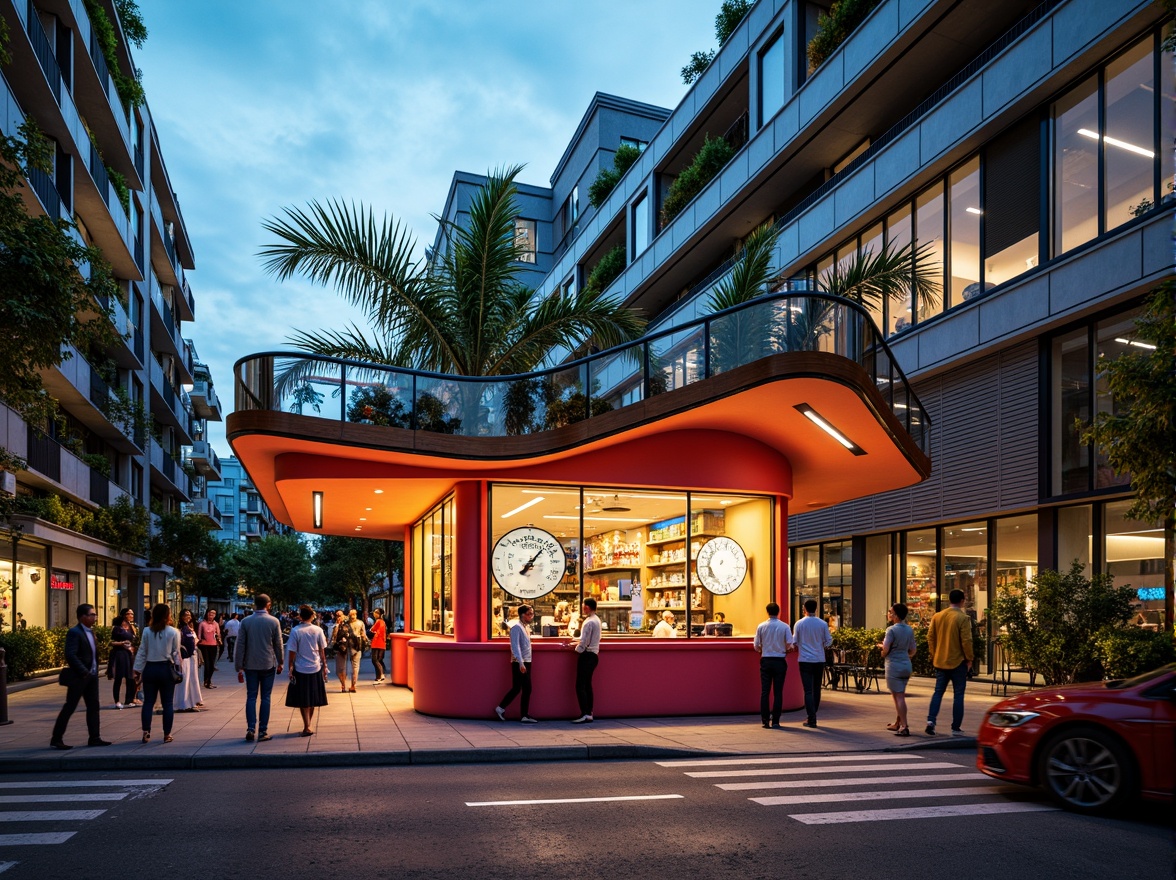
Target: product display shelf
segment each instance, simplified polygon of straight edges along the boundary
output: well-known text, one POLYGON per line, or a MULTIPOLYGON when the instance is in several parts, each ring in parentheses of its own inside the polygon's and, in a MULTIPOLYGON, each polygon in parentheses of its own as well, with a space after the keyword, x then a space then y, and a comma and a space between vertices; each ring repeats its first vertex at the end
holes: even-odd
MULTIPOLYGON (((673 537, 646 541, 646 547, 660 546, 666 544, 679 543, 684 543, 687 539, 686 534, 673 537)), ((704 540, 719 536, 717 533, 694 533, 688 537, 694 540, 704 540)))

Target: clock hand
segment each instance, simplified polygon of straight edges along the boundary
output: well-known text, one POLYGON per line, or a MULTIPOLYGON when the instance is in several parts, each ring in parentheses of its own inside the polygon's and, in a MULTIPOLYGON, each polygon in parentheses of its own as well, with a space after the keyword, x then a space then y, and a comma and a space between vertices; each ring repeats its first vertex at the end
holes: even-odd
POLYGON ((523 567, 519 573, 523 575, 527 574, 534 566, 535 561, 541 556, 543 551, 541 548, 523 567))

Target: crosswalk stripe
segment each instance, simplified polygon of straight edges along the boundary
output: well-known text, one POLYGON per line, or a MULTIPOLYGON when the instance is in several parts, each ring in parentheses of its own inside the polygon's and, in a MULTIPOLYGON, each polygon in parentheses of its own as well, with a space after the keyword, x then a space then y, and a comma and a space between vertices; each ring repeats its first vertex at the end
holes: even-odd
POLYGON ((678 794, 666 794, 662 795, 624 796, 552 799, 537 799, 487 802, 466 802, 466 806, 472 807, 489 806, 542 805, 553 804, 590 803, 604 802, 637 801, 676 799, 681 799, 685 796, 678 794))
POLYGON ((0 834, 0 847, 9 846, 38 845, 51 845, 64 843, 77 833, 73 831, 65 832, 30 833, 22 834, 0 834))
POLYGON ((1002 802, 953 805, 836 812, 789 814, 791 818, 807 825, 841 824, 859 822, 940 818, 964 816, 1054 811, 1059 808, 1043 804, 1024 802, 1002 802))
POLYGON ((12 795, 0 796, 0 804, 15 804, 77 802, 115 801, 127 798, 127 792, 108 792, 106 793, 88 793, 12 795))
MULTIPOLYGON (((808 756, 770 757, 749 757, 733 759, 687 760, 656 762, 657 766, 672 768, 694 766, 729 766, 759 764, 787 764, 811 762, 815 760, 830 760, 832 756, 808 756)), ((850 753, 835 756, 839 760, 856 760, 887 761, 924 760, 924 756, 912 754, 891 754, 863 753, 857 754, 850 753)))
POLYGON ((11 861, 0 862, 0 874, 15 866, 20 863, 11 861))
POLYGON ((22 811, 0 812, 0 822, 66 821, 84 821, 94 819, 106 812, 103 808, 96 810, 70 810, 48 811, 22 811))
POLYGON ((774 775, 789 775, 822 774, 853 772, 876 772, 899 773, 905 770, 918 771, 930 769, 957 769, 960 765, 946 762, 928 762, 923 764, 900 765, 889 764, 823 765, 782 768, 767 768, 747 770, 689 772, 683 775, 694 778, 723 778, 774 775))
POLYGON ((965 786, 937 789, 901 789, 885 791, 859 791, 822 794, 757 797, 748 799, 765 806, 828 803, 851 801, 891 800, 982 795, 1004 795, 1016 789, 994 783, 990 785, 965 786))
MULTIPOLYGON (((828 787, 893 784, 894 778, 880 778, 876 780, 859 777, 842 779, 794 780, 767 780, 759 782, 716 784, 717 788, 727 791, 742 791, 772 789, 826 788, 828 787)), ((954 774, 934 774, 902 776, 903 784, 914 782, 956 781, 971 781, 988 778, 977 771, 954 774)))
POLYGON ((70 781, 48 780, 17 782, 0 782, 0 789, 56 788, 95 787, 112 787, 165 786, 175 780, 170 779, 123 779, 101 780, 76 780, 70 781))

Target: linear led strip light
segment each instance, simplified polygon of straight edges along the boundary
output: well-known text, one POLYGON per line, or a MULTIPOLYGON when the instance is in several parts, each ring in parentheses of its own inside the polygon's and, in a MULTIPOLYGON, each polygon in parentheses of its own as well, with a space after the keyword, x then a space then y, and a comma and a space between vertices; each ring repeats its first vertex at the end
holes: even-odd
POLYGON ((312 491, 313 522, 313 528, 318 529, 323 529, 323 513, 324 493, 321 491, 312 491))
POLYGON ((850 440, 806 403, 795 405, 795 409, 828 434, 854 455, 859 456, 867 454, 865 450, 850 440))
MULTIPOLYGON (((1155 153, 1153 151, 1119 139, 1107 135, 1102 138, 1106 145, 1115 146, 1130 152, 1149 158, 1155 158, 1155 153)), ((1077 130, 1077 134, 1096 141, 1100 139, 1098 133, 1088 129, 1082 128, 1077 130)))

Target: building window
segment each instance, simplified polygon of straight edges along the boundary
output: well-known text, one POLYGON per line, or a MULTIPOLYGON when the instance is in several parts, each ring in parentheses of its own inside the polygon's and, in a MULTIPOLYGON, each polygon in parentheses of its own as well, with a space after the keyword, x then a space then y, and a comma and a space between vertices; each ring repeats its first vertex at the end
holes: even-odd
POLYGON ((537 247, 536 236, 536 221, 516 218, 514 223, 515 235, 516 259, 520 262, 534 264, 536 260, 537 247))
POLYGON ((984 267, 983 289, 987 289, 1020 275, 1038 265, 1039 258, 1041 219, 1041 125, 1037 115, 1033 114, 995 139, 984 149, 984 194, 983 199, 984 267))
POLYGON ((916 223, 917 245, 920 249, 927 247, 930 261, 939 266, 939 293, 923 295, 917 304, 917 313, 919 320, 925 320, 942 312, 944 308, 943 268, 945 264, 944 239, 944 185, 940 182, 923 191, 916 200, 916 223))
POLYGON ((647 196, 643 195, 631 207, 630 262, 643 252, 649 246, 651 231, 651 219, 649 207, 650 202, 647 196))
POLYGON ((937 573, 937 536, 934 528, 909 531, 905 533, 903 593, 900 598, 909 608, 908 622, 913 626, 926 623, 938 608, 939 592, 937 573))
POLYGON ((630 146, 635 148, 640 152, 644 152, 648 145, 648 141, 640 140, 635 138, 625 137, 621 137, 619 142, 621 146, 630 146))
POLYGON ((960 303, 980 292, 980 246, 981 222, 980 163, 978 157, 974 157, 949 175, 950 229, 949 261, 950 265, 949 284, 944 294, 948 307, 960 303))
POLYGON ((1091 504, 1058 509, 1057 518, 1057 569, 1063 573, 1067 573, 1074 562, 1078 562, 1083 568, 1084 575, 1089 576, 1092 570, 1093 521, 1091 504))
POLYGON ((412 627, 415 631, 453 634, 453 601, 454 500, 451 496, 430 511, 413 526, 412 562, 414 599, 412 627))
POLYGON ((562 547, 566 562, 564 569, 541 577, 537 586, 528 581, 512 585, 509 571, 497 573, 491 553, 488 635, 503 637, 523 601, 535 608, 535 634, 570 637, 577 629, 582 599, 595 597, 604 634, 646 638, 663 634, 684 638, 751 634, 762 617, 763 606, 771 599, 772 501, 763 497, 679 491, 640 492, 622 488, 494 484, 490 493, 491 548, 520 526, 542 529, 562 547), (699 552, 715 537, 732 538, 748 561, 739 583, 710 588, 698 569, 699 552))
POLYGON ((759 53, 759 123, 761 127, 778 112, 784 103, 785 91, 784 60, 784 41, 782 33, 778 33, 766 47, 759 53))

